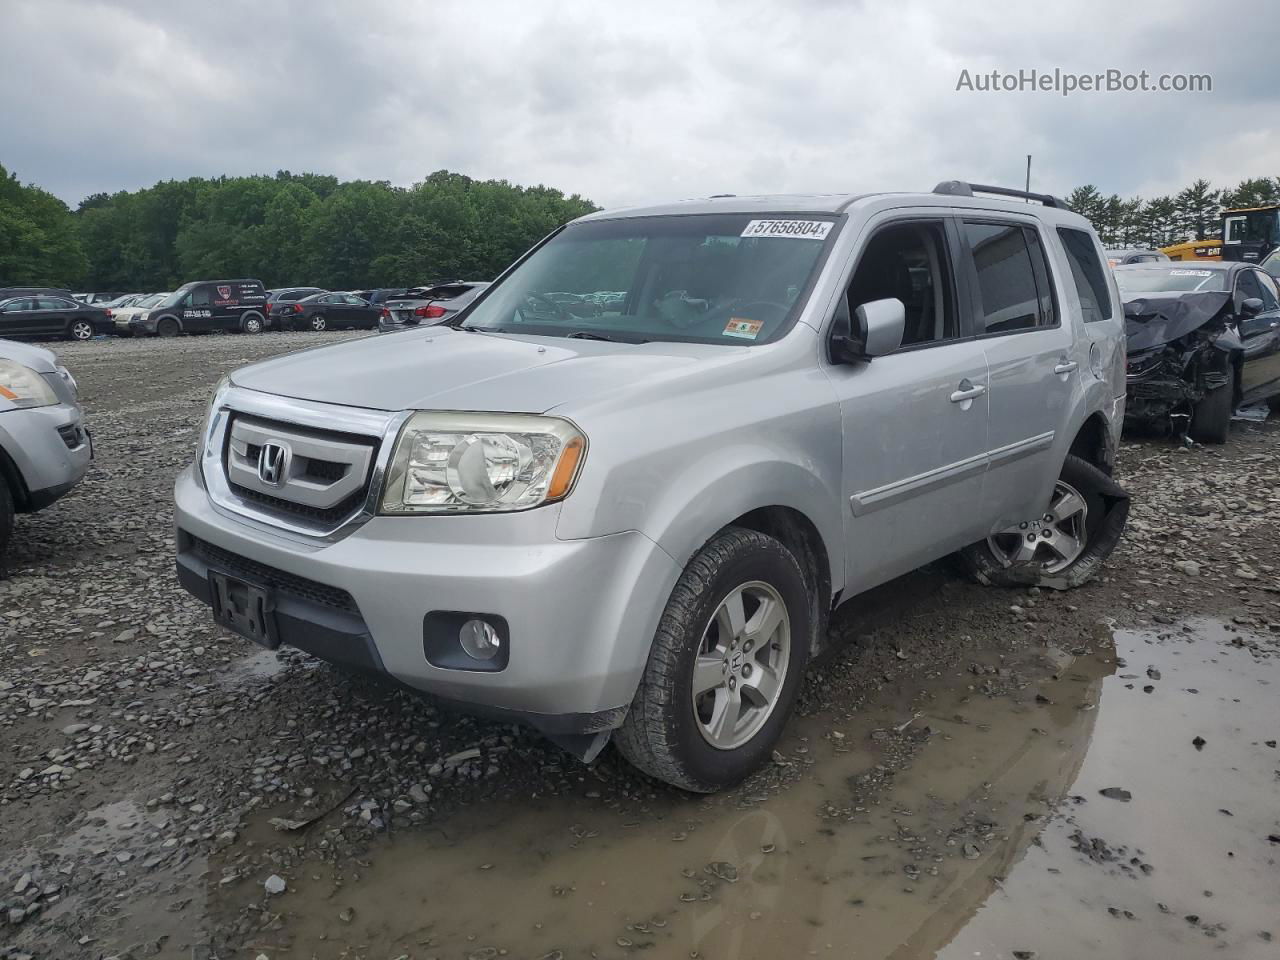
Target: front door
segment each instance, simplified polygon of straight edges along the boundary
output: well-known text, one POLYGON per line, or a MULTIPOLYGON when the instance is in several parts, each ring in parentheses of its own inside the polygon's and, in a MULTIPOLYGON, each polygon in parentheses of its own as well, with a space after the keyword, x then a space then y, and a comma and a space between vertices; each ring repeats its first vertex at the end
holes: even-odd
POLYGON ((985 217, 964 220, 961 227, 965 249, 962 262, 970 278, 972 307, 989 370, 989 462, 982 513, 999 529, 1040 516, 1048 505, 1061 464, 1055 460, 1055 442, 1067 428, 1072 392, 1079 389, 1079 378, 1089 370, 1088 345, 1074 343, 1074 327, 1061 309, 1039 231, 1032 223, 985 217))
POLYGON ((889 297, 903 301, 906 319, 901 349, 865 363, 833 365, 828 370, 841 405, 848 592, 860 591, 942 556, 985 535, 980 513, 987 446, 987 364, 982 343, 965 337, 968 321, 957 292, 954 258, 955 228, 940 218, 900 216, 875 224, 859 256, 835 323, 838 329, 860 304, 889 297))

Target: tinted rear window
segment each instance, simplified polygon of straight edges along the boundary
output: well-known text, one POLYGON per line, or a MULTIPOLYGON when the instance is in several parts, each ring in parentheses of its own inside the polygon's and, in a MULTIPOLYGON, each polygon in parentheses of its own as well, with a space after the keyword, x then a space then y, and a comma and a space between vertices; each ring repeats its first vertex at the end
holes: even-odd
POLYGON ((1110 293, 1103 267, 1098 257, 1093 239, 1086 231, 1060 227, 1057 231, 1066 253, 1081 306, 1084 322, 1092 322, 1110 319, 1113 315, 1110 293))

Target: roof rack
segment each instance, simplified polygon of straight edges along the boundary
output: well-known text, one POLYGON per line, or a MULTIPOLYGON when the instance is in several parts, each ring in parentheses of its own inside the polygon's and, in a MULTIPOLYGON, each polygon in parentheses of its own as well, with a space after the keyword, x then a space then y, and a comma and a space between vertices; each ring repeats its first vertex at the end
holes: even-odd
POLYGON ((957 180, 940 182, 933 190, 933 194, 973 197, 975 193, 982 193, 1005 197, 1019 198, 1039 202, 1045 206, 1066 209, 1067 205, 1064 201, 1051 195, 989 185, 975 184, 957 180))

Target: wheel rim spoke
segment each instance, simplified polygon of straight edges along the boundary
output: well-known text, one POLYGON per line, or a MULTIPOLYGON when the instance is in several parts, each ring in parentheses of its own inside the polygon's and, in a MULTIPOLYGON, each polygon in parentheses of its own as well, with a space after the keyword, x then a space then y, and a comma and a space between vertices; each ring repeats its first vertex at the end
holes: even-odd
POLYGON ((751 678, 743 683, 741 690, 742 698, 752 707, 758 709, 764 709, 770 706, 776 698, 780 685, 780 679, 776 671, 769 667, 762 666, 753 671, 751 678))
POLYGON ((726 680, 723 657, 719 653, 701 654, 695 662, 693 678, 693 691, 695 698, 709 691, 725 684, 726 680))
POLYGON ((785 611, 782 604, 770 598, 764 598, 744 629, 747 637, 760 643, 767 642, 779 628, 785 617, 785 611))
POLYGON ((741 698, 738 690, 732 690, 726 687, 716 693, 712 716, 707 726, 712 742, 723 747, 727 747, 733 744, 737 724, 741 711, 741 698))
POLYGON ((729 641, 742 635, 746 624, 746 618, 743 592, 740 588, 726 598, 717 612, 717 621, 720 627, 720 633, 721 643, 727 646, 729 641))
POLYGON ((1087 507, 1083 498, 1070 489, 1062 491, 1062 495, 1054 501, 1050 511, 1057 522, 1061 523, 1084 512, 1087 507))
POLYGON ((1049 538, 1045 541, 1049 547, 1053 551, 1064 561, 1072 560, 1081 552, 1082 546, 1079 540, 1069 534, 1056 529, 1049 538))

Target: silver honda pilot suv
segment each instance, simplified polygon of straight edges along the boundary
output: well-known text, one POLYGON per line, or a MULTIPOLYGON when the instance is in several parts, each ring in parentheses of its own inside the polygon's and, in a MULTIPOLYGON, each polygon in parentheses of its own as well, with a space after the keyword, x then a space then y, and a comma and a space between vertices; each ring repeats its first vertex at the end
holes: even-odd
POLYGON ((177 479, 178 576, 224 626, 271 648, 282 643, 497 717, 523 721, 586 760, 610 740, 642 771, 691 791, 713 791, 741 779, 769 757, 794 702, 807 663, 827 642, 832 609, 871 587, 955 551, 982 583, 1075 587, 1093 574, 1119 539, 1129 499, 1110 476, 1125 403, 1123 310, 1091 225, 1050 198, 948 181, 929 193, 721 198, 585 216, 552 233, 447 324, 306 351, 243 368, 217 386, 195 463, 177 479))

